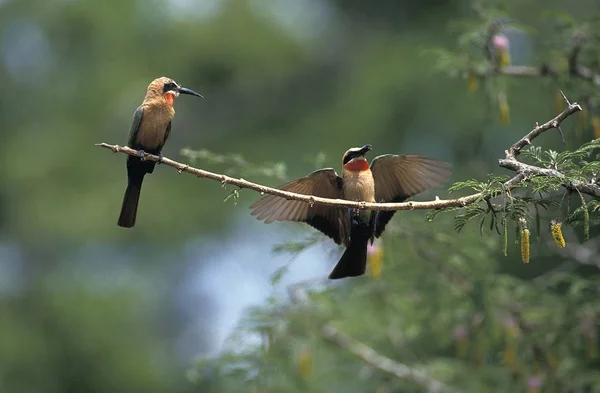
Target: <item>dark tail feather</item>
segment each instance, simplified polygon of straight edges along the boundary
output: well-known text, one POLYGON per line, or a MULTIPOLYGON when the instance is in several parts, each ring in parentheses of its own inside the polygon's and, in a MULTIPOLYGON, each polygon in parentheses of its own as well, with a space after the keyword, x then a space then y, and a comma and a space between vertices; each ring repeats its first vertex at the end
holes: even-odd
POLYGON ((348 277, 354 277, 363 275, 366 271, 367 253, 367 245, 369 240, 372 235, 372 230, 370 226, 366 225, 360 225, 351 229, 350 242, 341 258, 329 276, 329 279, 338 279, 348 277))
POLYGON ((144 175, 144 174, 140 175, 136 175, 129 178, 127 187, 124 196, 120 215, 118 221, 118 226, 126 228, 132 228, 135 224, 140 193, 144 175))

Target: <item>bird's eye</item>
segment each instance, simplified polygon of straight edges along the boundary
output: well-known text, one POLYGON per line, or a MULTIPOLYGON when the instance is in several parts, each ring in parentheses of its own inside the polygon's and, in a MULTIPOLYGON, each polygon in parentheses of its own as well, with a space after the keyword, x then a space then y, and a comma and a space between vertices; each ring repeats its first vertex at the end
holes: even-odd
POLYGON ((165 93, 169 91, 173 90, 177 87, 176 86, 174 82, 169 82, 164 84, 163 93, 165 93))

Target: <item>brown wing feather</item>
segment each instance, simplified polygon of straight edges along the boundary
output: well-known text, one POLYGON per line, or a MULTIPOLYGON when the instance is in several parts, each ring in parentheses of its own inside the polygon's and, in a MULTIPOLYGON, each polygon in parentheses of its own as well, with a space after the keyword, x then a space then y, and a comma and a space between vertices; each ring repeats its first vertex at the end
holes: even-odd
MULTIPOLYGON (((442 186, 448 179, 450 175, 450 164, 443 161, 431 159, 418 155, 384 155, 376 157, 372 162, 371 169, 375 184, 375 197, 378 202, 402 202, 410 197, 429 189, 442 186)), ((375 236, 380 237, 387 225, 396 211, 379 211, 377 218, 375 236)))
MULTIPOLYGON (((349 233, 349 223, 347 217, 347 209, 317 205, 311 206, 307 203, 299 201, 294 201, 272 195, 268 195, 255 202, 249 207, 254 210, 250 213, 259 220, 265 220, 265 224, 275 221, 290 221, 305 222, 332 238, 338 244, 347 244, 349 233)), ((327 168, 316 171, 303 178, 295 180, 280 187, 281 190, 327 198, 343 198, 342 180, 333 169, 327 168)))

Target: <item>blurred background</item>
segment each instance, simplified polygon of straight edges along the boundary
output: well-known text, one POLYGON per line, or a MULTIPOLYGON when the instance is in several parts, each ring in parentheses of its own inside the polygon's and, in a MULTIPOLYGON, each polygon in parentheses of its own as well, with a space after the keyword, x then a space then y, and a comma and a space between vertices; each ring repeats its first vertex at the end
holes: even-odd
MULTIPOLYGON (((380 244, 380 266, 361 279, 322 283, 342 251, 307 226, 289 223, 263 224, 249 215, 248 205, 260 196, 244 189, 236 202, 224 199, 232 189, 161 166, 145 180, 135 229, 127 230, 115 226, 126 182, 125 156, 95 147, 95 143, 125 144, 132 116, 151 80, 164 75, 205 95, 205 100, 184 96, 177 101, 171 136, 163 152, 166 157, 275 187, 321 167, 340 167, 342 153, 349 147, 372 143, 373 154, 418 153, 452 162, 454 169, 451 182, 508 173, 496 166, 505 149, 527 132, 534 123, 547 121, 562 109, 555 96, 559 87, 573 100, 591 99, 589 82, 567 78, 480 78, 466 71, 474 57, 485 63, 485 32, 493 17, 515 25, 502 31, 510 41, 510 64, 536 64, 551 57, 561 67, 568 41, 550 20, 582 20, 600 12, 597 0, 504 1, 281 0, 0 0, 0 162, 0 392, 162 392, 285 391, 396 392, 423 391, 422 387, 391 376, 319 337, 320 325, 328 321, 397 360, 426 369, 443 380, 474 391, 600 391, 597 355, 588 348, 597 347, 598 268, 581 265, 571 253, 557 254, 548 230, 532 246, 531 264, 523 264, 511 229, 505 258, 500 236, 473 223, 457 234, 449 212, 428 223, 423 212, 400 212, 380 244), (315 307, 295 309, 289 302, 289 285, 308 282, 315 307), (542 281, 558 267, 565 281, 542 281), (515 309, 532 330, 516 322, 515 309)), ((570 149, 594 138, 593 110, 584 117, 568 119, 563 126, 570 149)), ((551 132, 536 141, 545 148, 564 149, 558 136, 551 132)), ((582 238, 578 230, 567 230, 567 243, 577 247, 582 238)), ((589 67, 597 67, 600 51, 590 45, 589 67)), ((445 190, 435 190, 416 199, 449 196, 445 190)), ((600 257, 590 249, 592 263, 600 257)))

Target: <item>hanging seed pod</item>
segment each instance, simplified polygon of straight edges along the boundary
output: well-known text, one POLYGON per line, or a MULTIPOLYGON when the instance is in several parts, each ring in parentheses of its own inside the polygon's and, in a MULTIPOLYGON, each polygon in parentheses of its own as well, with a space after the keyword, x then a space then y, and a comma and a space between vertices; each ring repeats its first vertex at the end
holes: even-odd
POLYGON ((580 198, 581 200, 584 217, 584 239, 585 241, 589 240, 589 219, 590 221, 588 207, 585 199, 581 193, 579 193, 580 198))
POLYGON ((521 231, 521 254, 522 262, 525 263, 529 263, 530 261, 530 231, 526 228, 522 230, 521 231))
POLYGON ((552 348, 550 348, 547 353, 546 358, 547 363, 551 370, 554 372, 558 369, 559 361, 557 357, 552 348))
POLYGON ((551 223, 551 228, 550 228, 552 236, 558 248, 564 248, 566 245, 566 243, 562 233, 562 222, 557 222, 559 221, 552 220, 551 223))
POLYGON ((312 355, 311 350, 307 347, 303 347, 305 348, 300 349, 297 356, 297 370, 300 376, 304 379, 308 379, 311 373, 312 369, 312 355))
POLYGON ((503 69, 504 68, 510 65, 511 60, 510 55, 510 54, 507 49, 506 51, 502 51, 500 55, 500 65, 503 69))
POLYGON ((368 262, 370 269, 371 275, 376 278, 380 277, 383 265, 383 247, 380 241, 372 244, 368 244, 367 249, 368 262))
POLYGON ((515 366, 516 362, 516 350, 515 343, 511 341, 507 345, 503 353, 503 356, 502 363, 507 366, 511 367, 511 368, 515 366))
POLYGON ((510 315, 508 315, 503 318, 502 324, 504 328, 505 338, 506 347, 503 353, 503 363, 513 370, 515 370, 518 357, 518 339, 520 331, 517 321, 510 315))
POLYGON ((527 226, 527 221, 523 218, 519 218, 520 236, 521 253, 522 263, 530 263, 530 232, 527 226))
POLYGON ((467 79, 467 90, 471 93, 472 93, 476 92, 479 88, 479 77, 473 73, 470 73, 467 79))
POLYGON ((585 241, 589 240, 590 236, 589 231, 589 220, 590 220, 589 216, 589 212, 586 204, 584 207, 584 239, 585 241))
POLYGON ((600 117, 596 115, 592 117, 592 123, 594 139, 596 139, 600 138, 600 117))
POLYGON ((503 93, 499 93, 498 96, 498 104, 499 116, 499 120, 502 125, 506 125, 509 124, 510 120, 510 109, 507 100, 506 95, 503 93))
POLYGON ((503 218, 502 222, 503 228, 503 253, 505 257, 507 256, 508 240, 508 227, 507 223, 506 218, 503 218))

